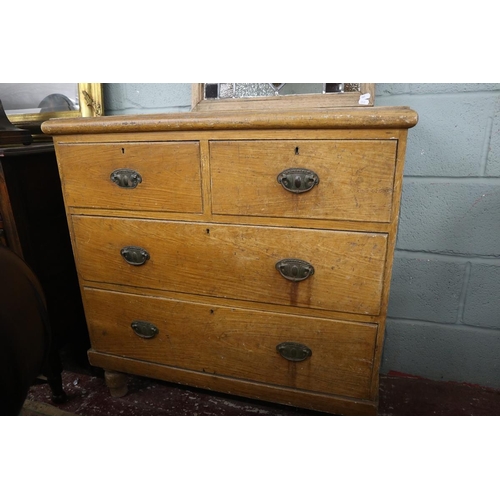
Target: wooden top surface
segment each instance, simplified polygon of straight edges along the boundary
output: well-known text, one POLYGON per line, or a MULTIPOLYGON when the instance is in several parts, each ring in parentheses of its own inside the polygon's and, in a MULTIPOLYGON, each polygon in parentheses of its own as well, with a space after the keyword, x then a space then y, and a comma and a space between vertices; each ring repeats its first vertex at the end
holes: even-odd
POLYGON ((219 112, 196 112, 110 116, 94 118, 78 118, 52 119, 42 124, 42 131, 49 135, 60 135, 110 133, 212 130, 285 129, 356 129, 375 128, 379 129, 408 128, 415 126, 418 120, 418 113, 407 107, 376 107, 364 108, 354 107, 329 109, 285 111, 219 112))

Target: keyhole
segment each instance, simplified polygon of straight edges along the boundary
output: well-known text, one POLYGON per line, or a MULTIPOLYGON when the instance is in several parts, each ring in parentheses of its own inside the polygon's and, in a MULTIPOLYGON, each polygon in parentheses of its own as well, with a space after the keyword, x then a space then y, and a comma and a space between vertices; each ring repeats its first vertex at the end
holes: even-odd
POLYGON ((295 155, 299 155, 299 147, 296 147, 295 150, 295 155))
POLYGON ((210 233, 210 229, 207 228, 206 230, 206 234, 209 235, 210 233))
POLYGON ((122 148, 122 154, 125 154, 125 150, 126 149, 122 148))

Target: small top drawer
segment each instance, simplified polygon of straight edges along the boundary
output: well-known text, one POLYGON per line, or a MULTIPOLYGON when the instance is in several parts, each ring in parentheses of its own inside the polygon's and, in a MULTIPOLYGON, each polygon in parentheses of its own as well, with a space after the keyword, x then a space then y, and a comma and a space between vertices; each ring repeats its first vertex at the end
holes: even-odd
POLYGON ((151 142, 149 143, 112 143, 62 144, 57 146, 57 153, 65 197, 67 206, 111 209, 198 213, 202 213, 202 201, 199 142, 151 142))
POLYGON ((211 141, 210 146, 210 157, 212 177, 212 205, 214 214, 259 216, 357 221, 390 222, 391 216, 397 144, 396 140, 335 140, 281 141, 268 140, 264 141, 211 141), (290 169, 307 169, 306 173, 302 174, 290 169), (305 189, 309 190, 298 193, 292 189, 305 189), (291 190, 285 189, 284 184, 291 184, 291 190), (315 174, 314 180, 308 170, 315 174))

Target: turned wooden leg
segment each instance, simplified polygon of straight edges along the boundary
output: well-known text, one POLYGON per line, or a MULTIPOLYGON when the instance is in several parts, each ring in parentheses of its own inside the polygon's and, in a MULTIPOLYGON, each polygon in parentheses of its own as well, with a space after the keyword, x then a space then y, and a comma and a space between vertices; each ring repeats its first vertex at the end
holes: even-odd
POLYGON ((111 371, 104 371, 106 385, 110 391, 111 397, 122 397, 126 395, 128 390, 128 380, 127 375, 119 372, 111 371))

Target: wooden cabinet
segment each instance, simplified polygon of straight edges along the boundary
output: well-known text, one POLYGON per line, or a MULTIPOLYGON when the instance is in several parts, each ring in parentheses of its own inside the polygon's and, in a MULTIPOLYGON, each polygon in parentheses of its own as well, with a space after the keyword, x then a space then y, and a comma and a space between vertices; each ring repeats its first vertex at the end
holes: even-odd
POLYGON ((109 371, 136 374, 238 395, 339 414, 375 414, 377 409, 379 371, 397 226, 407 131, 418 122, 416 113, 409 108, 349 108, 306 112, 198 113, 45 121, 42 131, 53 135, 74 251, 91 339, 90 362, 109 371))
POLYGON ((75 351, 85 351, 88 347, 88 340, 82 303, 63 200, 54 147, 51 143, 40 143, 27 146, 16 146, 0 148, 0 230, 0 242, 7 246, 27 263, 33 271, 41 284, 46 298, 52 329, 55 333, 58 347, 69 343, 75 351))

